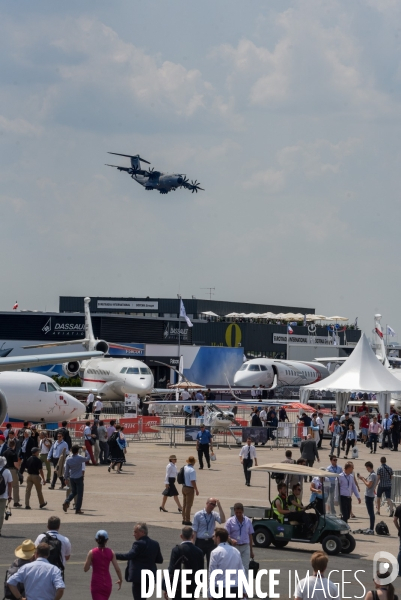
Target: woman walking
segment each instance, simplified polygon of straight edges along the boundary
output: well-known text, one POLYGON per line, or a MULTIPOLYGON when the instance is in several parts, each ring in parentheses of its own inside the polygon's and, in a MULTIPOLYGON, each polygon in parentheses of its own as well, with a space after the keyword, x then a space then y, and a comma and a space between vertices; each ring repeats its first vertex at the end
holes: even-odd
POLYGON ((121 589, 122 579, 122 574, 114 553, 111 549, 106 547, 108 539, 108 533, 104 530, 99 530, 95 537, 98 546, 89 551, 84 567, 86 573, 92 565, 92 574, 90 590, 91 590, 92 600, 108 600, 112 591, 112 582, 109 570, 110 564, 112 563, 118 577, 117 583, 119 591, 121 589))
POLYGON ((47 477, 46 478, 46 482, 47 484, 51 483, 51 465, 48 459, 48 454, 52 445, 51 440, 47 436, 47 431, 41 431, 39 435, 39 448, 40 450, 39 457, 42 463, 46 468, 47 477))
POLYGON ((168 512, 165 508, 166 503, 168 497, 173 497, 178 507, 178 511, 181 513, 182 509, 179 498, 179 493, 175 485, 177 475, 177 471, 176 464, 177 459, 176 455, 171 455, 169 458, 169 463, 166 468, 165 487, 164 491, 162 493, 163 498, 162 503, 160 507, 160 511, 168 512))
POLYGON ((126 442, 125 437, 123 433, 123 428, 120 424, 116 425, 116 431, 112 435, 108 442, 110 451, 111 459, 111 463, 108 469, 110 473, 111 469, 115 470, 115 466, 117 465, 116 473, 121 473, 122 464, 126 462, 125 458, 126 450, 126 442))
POLYGON ((346 449, 344 459, 348 459, 348 454, 351 447, 354 448, 356 444, 357 440, 357 433, 356 433, 354 424, 349 424, 348 430, 346 434, 346 449))

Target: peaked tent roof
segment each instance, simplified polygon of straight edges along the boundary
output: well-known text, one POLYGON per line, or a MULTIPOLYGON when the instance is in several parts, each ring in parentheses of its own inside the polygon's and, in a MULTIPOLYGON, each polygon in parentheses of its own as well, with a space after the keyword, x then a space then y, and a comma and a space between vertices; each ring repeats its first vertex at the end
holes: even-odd
POLYGON ((329 390, 333 392, 355 392, 353 391, 384 393, 401 393, 401 381, 394 377, 391 373, 378 359, 371 348, 365 334, 362 334, 361 338, 349 358, 331 375, 319 382, 302 387, 300 391, 315 390, 329 390))

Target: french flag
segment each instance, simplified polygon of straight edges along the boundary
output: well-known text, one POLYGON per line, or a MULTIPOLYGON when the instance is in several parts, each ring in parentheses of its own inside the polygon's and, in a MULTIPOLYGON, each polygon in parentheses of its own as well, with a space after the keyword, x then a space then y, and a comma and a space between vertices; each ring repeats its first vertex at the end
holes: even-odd
POLYGON ((13 307, 13 310, 17 310, 18 308, 18 301, 16 301, 13 307))
POLYGON ((291 326, 289 324, 287 328, 288 334, 293 334, 293 330, 291 326))

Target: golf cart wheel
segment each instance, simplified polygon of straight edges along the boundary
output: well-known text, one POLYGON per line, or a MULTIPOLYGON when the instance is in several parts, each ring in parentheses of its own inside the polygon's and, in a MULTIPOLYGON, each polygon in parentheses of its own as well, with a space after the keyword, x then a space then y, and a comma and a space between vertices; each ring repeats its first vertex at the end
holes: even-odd
POLYGON ((273 540, 272 542, 275 547, 279 549, 283 548, 288 545, 288 541, 280 540, 273 540))
POLYGON ((255 546, 259 547, 263 547, 265 548, 269 547, 273 540, 271 532, 265 527, 255 527, 254 534, 254 542, 255 546))
POLYGON ((341 542, 342 546, 341 548, 341 552, 347 554, 353 552, 356 546, 356 541, 354 537, 350 534, 346 534, 345 536, 341 538, 341 542))
POLYGON ((323 549, 326 554, 331 555, 335 555, 339 554, 342 549, 342 545, 341 540, 338 536, 334 535, 328 535, 323 539, 322 544, 323 549))

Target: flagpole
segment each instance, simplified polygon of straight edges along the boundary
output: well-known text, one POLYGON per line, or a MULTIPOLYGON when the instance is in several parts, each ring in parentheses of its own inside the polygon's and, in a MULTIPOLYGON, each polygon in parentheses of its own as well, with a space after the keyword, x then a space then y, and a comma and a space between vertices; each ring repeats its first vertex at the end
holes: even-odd
POLYGON ((181 297, 182 296, 178 295, 179 303, 179 316, 178 327, 179 331, 178 338, 178 358, 180 358, 180 333, 181 315, 181 297))

